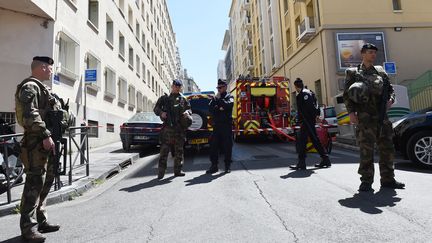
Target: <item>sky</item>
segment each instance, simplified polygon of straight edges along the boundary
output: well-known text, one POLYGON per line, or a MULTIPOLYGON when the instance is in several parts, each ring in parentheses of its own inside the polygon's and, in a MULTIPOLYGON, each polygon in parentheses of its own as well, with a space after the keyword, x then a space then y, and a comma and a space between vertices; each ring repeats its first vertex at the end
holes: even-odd
POLYGON ((225 51, 221 50, 225 31, 228 27, 229 20, 228 15, 231 4, 231 0, 167 0, 168 9, 173 27, 176 37, 177 45, 179 48, 181 60, 183 67, 187 69, 188 75, 192 77, 202 91, 214 91, 217 84, 217 67, 219 60, 225 59, 225 51))

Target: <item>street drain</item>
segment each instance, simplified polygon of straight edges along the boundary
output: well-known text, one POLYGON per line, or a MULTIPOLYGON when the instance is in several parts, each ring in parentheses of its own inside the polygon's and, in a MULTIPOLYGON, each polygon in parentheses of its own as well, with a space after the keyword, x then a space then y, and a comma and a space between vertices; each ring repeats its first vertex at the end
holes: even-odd
POLYGON ((258 159, 270 159, 279 158, 279 156, 275 155, 257 155, 253 156, 253 158, 258 159))

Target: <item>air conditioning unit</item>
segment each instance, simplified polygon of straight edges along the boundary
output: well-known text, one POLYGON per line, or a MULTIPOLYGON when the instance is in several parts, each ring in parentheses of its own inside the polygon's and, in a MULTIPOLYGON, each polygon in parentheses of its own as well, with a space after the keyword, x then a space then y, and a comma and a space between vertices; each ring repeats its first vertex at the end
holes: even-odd
POLYGON ((252 26, 252 19, 249 15, 248 17, 246 14, 244 19, 246 28, 250 29, 252 26))
POLYGON ((303 43, 308 42, 311 38, 315 36, 316 31, 314 22, 314 18, 310 17, 305 17, 298 27, 298 35, 297 40, 303 43))
POLYGON ((250 70, 248 71, 253 70, 254 66, 252 62, 253 61, 248 60, 248 62, 247 69, 250 70))

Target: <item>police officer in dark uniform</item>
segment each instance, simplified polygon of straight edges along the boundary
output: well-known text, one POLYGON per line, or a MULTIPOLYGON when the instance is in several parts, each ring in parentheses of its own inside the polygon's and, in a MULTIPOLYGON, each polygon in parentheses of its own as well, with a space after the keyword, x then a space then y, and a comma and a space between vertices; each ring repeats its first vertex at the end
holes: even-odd
POLYGON ((209 106, 210 113, 212 114, 213 126, 213 132, 211 137, 210 146, 210 158, 211 164, 210 168, 205 172, 208 174, 212 174, 218 172, 218 155, 222 148, 223 149, 224 155, 225 169, 225 173, 230 173, 231 171, 230 167, 232 162, 232 148, 233 144, 232 137, 232 114, 234 98, 227 92, 227 85, 226 81, 219 79, 217 88, 218 90, 217 95, 210 101, 209 106))
POLYGON ((316 164, 315 163, 315 167, 322 168, 330 167, 331 163, 327 154, 324 150, 317 136, 315 125, 316 120, 319 115, 319 110, 316 99, 315 94, 311 91, 305 88, 303 82, 300 78, 297 78, 294 83, 295 88, 298 94, 297 94, 296 98, 298 115, 300 123, 301 123, 299 136, 297 139, 298 157, 298 161, 297 165, 290 166, 291 169, 298 170, 305 170, 306 168, 305 157, 306 159, 306 147, 309 136, 315 148, 319 153, 322 159, 320 163, 316 164))

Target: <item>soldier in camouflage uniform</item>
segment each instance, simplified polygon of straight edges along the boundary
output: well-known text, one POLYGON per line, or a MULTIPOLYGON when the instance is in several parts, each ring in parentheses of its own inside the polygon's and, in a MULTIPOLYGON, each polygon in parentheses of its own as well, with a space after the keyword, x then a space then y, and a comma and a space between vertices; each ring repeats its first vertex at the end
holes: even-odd
POLYGON ((174 146, 174 176, 185 176, 185 174, 182 170, 183 152, 184 144, 186 137, 186 131, 188 126, 192 123, 191 112, 191 107, 189 101, 180 93, 182 86, 182 80, 174 80, 171 87, 171 92, 169 96, 165 95, 159 98, 154 108, 154 112, 165 122, 160 134, 160 144, 161 142, 160 155, 158 169, 158 179, 162 179, 164 177, 167 166, 167 159, 171 147, 174 146))
POLYGON ((54 180, 53 161, 51 156, 55 146, 51 137, 51 133, 47 128, 46 124, 47 113, 51 110, 56 108, 56 99, 52 95, 48 87, 41 83, 45 80, 51 80, 53 60, 48 57, 40 57, 38 56, 33 58, 31 66, 32 72, 32 76, 24 80, 19 84, 15 95, 16 109, 16 114, 18 122, 24 129, 24 135, 21 146, 21 152, 20 157, 23 162, 26 175, 26 179, 21 201, 21 205, 20 209, 21 215, 20 223, 21 233, 24 240, 32 242, 43 242, 46 238, 42 233, 52 232, 59 230, 60 226, 48 223, 45 209, 47 196, 54 180))
POLYGON ((381 187, 399 189, 403 189, 406 185, 395 180, 393 161, 394 157, 394 149, 392 139, 393 134, 392 125, 386 113, 381 127, 379 125, 379 114, 381 102, 385 102, 387 110, 394 103, 395 99, 394 91, 387 75, 382 66, 373 66, 376 57, 376 53, 378 49, 375 45, 368 43, 361 48, 362 62, 358 67, 346 69, 346 75, 345 88, 343 96, 344 100, 350 119, 353 124, 357 124, 356 133, 357 142, 360 148, 360 163, 358 172, 361 176, 361 184, 358 191, 371 191, 374 178, 374 145, 377 144, 380 158, 379 164, 381 179, 381 187), (384 87, 388 87, 389 100, 383 101, 381 99, 384 87))

